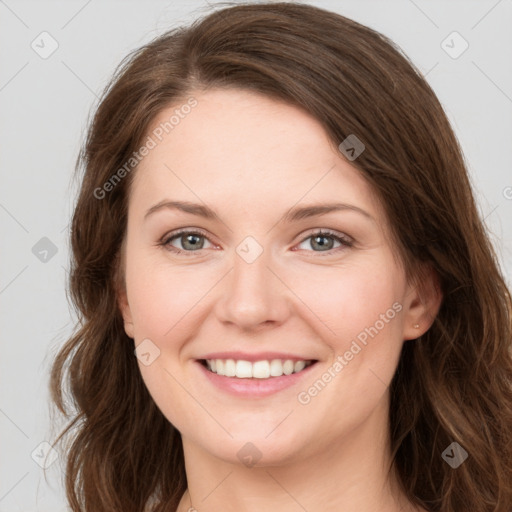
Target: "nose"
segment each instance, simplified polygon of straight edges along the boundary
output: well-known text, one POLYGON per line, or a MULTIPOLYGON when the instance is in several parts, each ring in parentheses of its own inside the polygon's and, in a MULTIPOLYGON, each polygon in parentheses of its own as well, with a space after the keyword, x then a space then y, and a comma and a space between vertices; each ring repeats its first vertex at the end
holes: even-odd
POLYGON ((285 284, 286 280, 274 269, 269 252, 264 250, 254 261, 248 262, 236 252, 233 255, 233 268, 223 280, 224 286, 221 299, 217 302, 216 311, 219 321, 235 325, 245 331, 253 331, 270 326, 276 326, 282 324, 290 313, 291 305, 291 293, 285 284))

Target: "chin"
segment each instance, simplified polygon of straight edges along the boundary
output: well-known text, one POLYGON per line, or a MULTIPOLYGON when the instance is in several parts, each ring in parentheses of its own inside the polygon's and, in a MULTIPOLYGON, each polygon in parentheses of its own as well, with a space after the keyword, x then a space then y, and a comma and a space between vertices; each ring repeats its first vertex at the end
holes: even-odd
POLYGON ((305 456, 305 448, 308 444, 307 441, 289 431, 278 433, 279 427, 268 436, 268 432, 263 433, 258 429, 254 429, 254 424, 249 428, 237 432, 231 431, 233 438, 210 436, 204 437, 197 442, 212 456, 231 464, 253 467, 280 466, 299 460, 305 456))

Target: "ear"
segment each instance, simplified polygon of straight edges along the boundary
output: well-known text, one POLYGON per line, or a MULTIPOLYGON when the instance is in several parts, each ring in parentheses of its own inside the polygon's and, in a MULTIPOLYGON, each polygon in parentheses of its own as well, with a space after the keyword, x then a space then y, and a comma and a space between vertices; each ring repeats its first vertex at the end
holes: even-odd
POLYGON ((118 305, 122 315, 124 323, 124 328, 127 336, 133 339, 134 337, 134 330, 132 316, 129 304, 127 299, 126 288, 123 285, 123 289, 119 290, 117 294, 118 298, 118 305))
POLYGON ((116 270, 114 278, 114 285, 116 293, 117 301, 118 306, 123 318, 125 331, 128 337, 134 339, 134 329, 131 311, 127 297, 126 285, 124 276, 125 274, 124 267, 125 269, 124 260, 124 240, 120 251, 116 257, 116 270))
POLYGON ((426 332, 432 325, 441 305, 443 297, 438 274, 432 267, 428 266, 423 268, 415 282, 411 283, 406 296, 407 300, 404 306, 403 340, 416 339, 426 332))

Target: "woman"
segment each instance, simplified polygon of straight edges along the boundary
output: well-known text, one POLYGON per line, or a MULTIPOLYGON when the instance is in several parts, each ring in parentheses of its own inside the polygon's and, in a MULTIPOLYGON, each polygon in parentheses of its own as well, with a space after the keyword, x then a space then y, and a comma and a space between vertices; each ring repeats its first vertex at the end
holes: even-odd
POLYGON ((418 71, 386 37, 339 15, 312 6, 289 3, 256 3, 226 8, 158 38, 129 57, 105 91, 78 162, 84 173, 72 224, 71 294, 82 320, 56 359, 50 383, 55 404, 74 419, 60 437, 74 432, 67 458, 67 496, 73 511, 295 510, 509 512, 512 506, 512 420, 511 299, 475 205, 461 150, 438 100, 418 71), (63 405, 66 382, 77 409, 72 411, 63 405))

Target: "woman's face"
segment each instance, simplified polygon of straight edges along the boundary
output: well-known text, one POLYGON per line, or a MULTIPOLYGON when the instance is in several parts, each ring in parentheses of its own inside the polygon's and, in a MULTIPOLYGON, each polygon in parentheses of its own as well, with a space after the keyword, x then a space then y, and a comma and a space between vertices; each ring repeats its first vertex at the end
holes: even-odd
POLYGON ((120 299, 127 334, 134 338, 141 374, 152 397, 165 416, 180 431, 187 446, 205 454, 235 463, 273 465, 309 457, 346 441, 362 427, 384 432, 387 426, 388 390, 404 340, 415 338, 427 330, 422 305, 393 256, 387 222, 379 203, 363 177, 330 142, 320 123, 301 110, 251 92, 234 90, 212 90, 193 94, 198 103, 162 134, 161 124, 169 120, 180 104, 161 112, 149 133, 156 144, 141 161, 134 177, 129 203, 127 236, 124 256, 126 291, 120 299), (164 206, 165 202, 187 203, 186 209, 164 206), (337 209, 301 209, 337 204, 337 209), (181 228, 192 233, 175 235, 181 228))

